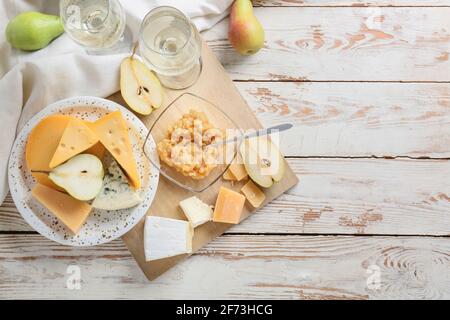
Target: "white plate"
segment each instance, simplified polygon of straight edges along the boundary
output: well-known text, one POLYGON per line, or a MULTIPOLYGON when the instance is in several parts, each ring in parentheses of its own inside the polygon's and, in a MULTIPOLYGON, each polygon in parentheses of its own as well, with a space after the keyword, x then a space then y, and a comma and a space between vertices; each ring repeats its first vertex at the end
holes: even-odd
MULTIPOLYGON (((33 229, 49 239, 65 245, 78 246, 91 246, 106 243, 120 237, 136 225, 148 210, 154 198, 159 180, 159 172, 145 156, 142 149, 148 130, 142 122, 132 113, 120 105, 108 100, 92 97, 76 97, 52 103, 36 115, 27 123, 18 136, 13 146, 9 161, 8 172, 9 186, 12 197, 21 215, 33 229), (93 209, 88 219, 77 235, 73 235, 60 221, 31 196, 31 190, 35 183, 34 179, 27 167, 25 159, 25 146, 31 130, 44 118, 50 115, 57 114, 72 115, 78 118, 93 121, 117 109, 121 111, 129 129, 129 133, 142 182, 142 186, 140 190, 143 201, 137 206, 129 209, 108 211, 104 210, 93 209)), ((146 146, 147 154, 152 155, 154 161, 159 161, 155 143, 151 137, 146 146)))

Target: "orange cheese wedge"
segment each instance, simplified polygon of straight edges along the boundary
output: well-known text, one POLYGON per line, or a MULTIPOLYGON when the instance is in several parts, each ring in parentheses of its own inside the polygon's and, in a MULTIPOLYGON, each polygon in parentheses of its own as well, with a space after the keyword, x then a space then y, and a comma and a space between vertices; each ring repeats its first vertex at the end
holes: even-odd
POLYGON ((228 169, 233 176, 234 176, 237 181, 241 181, 242 180, 248 176, 248 174, 246 170, 244 165, 241 163, 239 163, 233 162, 228 169))
POLYGON ((65 129, 60 141, 52 158, 50 162, 50 168, 53 168, 97 144, 99 140, 95 133, 89 128, 84 121, 72 117, 68 123, 65 129))
POLYGON ((137 190, 141 185, 136 162, 133 153, 132 147, 125 122, 120 111, 115 111, 103 117, 95 122, 91 127, 99 138, 101 142, 119 164, 127 176, 131 186, 137 190))
MULTIPOLYGON (((41 120, 31 131, 27 141, 25 155, 27 166, 30 171, 41 171, 39 172, 32 172, 33 178, 39 183, 57 190, 63 191, 63 189, 59 187, 50 180, 46 172, 51 171, 50 162, 57 148, 69 121, 76 118, 65 115, 52 115, 41 120)), ((104 146, 98 143, 84 152, 95 155, 101 159, 103 156, 105 151, 104 146)), ((90 125, 87 121, 86 125, 90 125)))
POLYGON ((73 198, 73 197, 40 184, 37 184, 31 191, 32 195, 45 207, 53 214, 69 229, 76 235, 87 219, 92 209, 90 205, 86 203, 73 198))
POLYGON ((100 143, 102 142, 99 142, 97 143, 85 151, 84 153, 91 154, 95 156, 101 160, 103 160, 106 151, 105 147, 100 143))
POLYGON ((245 202, 245 198, 243 195, 224 187, 221 187, 217 198, 213 215, 213 221, 218 222, 234 224, 238 224, 240 222, 241 216, 245 202))
POLYGON ((245 196, 251 205, 255 208, 257 208, 261 206, 265 199, 266 198, 264 192, 261 191, 255 184, 252 180, 249 180, 241 189, 241 191, 245 196))
POLYGON ((42 184, 57 190, 63 190, 48 178, 47 172, 51 170, 49 165, 65 129, 68 123, 72 117, 64 115, 52 115, 41 120, 31 131, 27 141, 25 156, 28 169, 32 171, 44 171, 42 172, 33 172, 32 174, 36 181, 42 184))

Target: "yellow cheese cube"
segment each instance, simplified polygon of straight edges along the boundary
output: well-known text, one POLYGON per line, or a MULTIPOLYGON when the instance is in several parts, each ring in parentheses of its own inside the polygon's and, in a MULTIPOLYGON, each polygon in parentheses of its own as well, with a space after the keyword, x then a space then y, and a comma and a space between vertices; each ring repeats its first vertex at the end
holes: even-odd
POLYGON ((224 223, 237 224, 240 222, 241 216, 245 202, 245 198, 243 195, 224 187, 221 187, 216 201, 213 218, 213 222, 220 222, 224 223))
POLYGON ((92 209, 90 205, 82 201, 76 199, 68 195, 50 188, 41 184, 37 184, 31 191, 32 195, 45 207, 53 214, 66 226, 75 234, 77 234, 89 215, 92 209))
POLYGON ((248 174, 246 170, 244 165, 241 163, 237 163, 235 162, 230 165, 229 169, 228 169, 238 182, 242 180, 248 176, 248 174))
POLYGON ((241 191, 245 196, 252 206, 256 208, 260 207, 266 198, 264 193, 253 183, 254 182, 250 180, 242 187, 241 191))

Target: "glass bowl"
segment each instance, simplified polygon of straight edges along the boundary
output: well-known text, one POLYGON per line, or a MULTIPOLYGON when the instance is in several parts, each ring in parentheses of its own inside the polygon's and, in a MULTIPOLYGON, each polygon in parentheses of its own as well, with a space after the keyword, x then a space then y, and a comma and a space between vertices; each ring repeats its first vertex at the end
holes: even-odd
MULTIPOLYGON (((232 118, 222 109, 205 99, 192 93, 183 93, 172 102, 156 119, 150 128, 149 133, 144 145, 144 153, 154 166, 158 168, 162 176, 178 186, 192 192, 202 192, 219 180, 236 156, 243 136, 243 132, 232 118), (212 128, 208 130, 197 129, 192 131, 200 134, 187 134, 187 129, 182 129, 183 134, 174 134, 178 132, 173 127, 176 122, 192 111, 204 114, 212 128), (180 172, 180 167, 195 168, 197 164, 204 164, 208 164, 208 174, 200 179, 185 175, 191 170, 180 172), (160 160, 160 164, 156 163, 146 152, 147 141, 151 135, 158 146, 158 153, 160 160), (166 154, 170 164, 163 160, 161 151, 164 144, 177 147, 166 154), (212 149, 214 157, 207 157, 212 149), (175 131, 169 136, 170 126, 175 131), (189 151, 180 151, 186 145, 189 151), (193 144, 191 141, 192 137, 196 137, 193 144), (202 145, 201 149, 194 146, 202 145)), ((196 121, 197 125, 204 123, 196 121)), ((203 125, 203 129, 208 127, 203 125)))

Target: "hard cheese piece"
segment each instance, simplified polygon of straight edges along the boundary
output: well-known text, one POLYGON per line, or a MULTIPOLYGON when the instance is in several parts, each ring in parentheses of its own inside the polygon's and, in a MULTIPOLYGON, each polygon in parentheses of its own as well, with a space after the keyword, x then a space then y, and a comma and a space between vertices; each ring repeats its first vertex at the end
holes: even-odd
POLYGON ((260 207, 266 198, 264 193, 252 182, 254 181, 249 180, 241 189, 241 191, 245 196, 252 206, 256 208, 260 207))
POLYGON ((95 145, 99 140, 95 133, 86 125, 84 121, 74 118, 68 122, 60 141, 52 158, 50 162, 50 168, 53 168, 59 165, 73 157, 85 151, 95 145))
POLYGON ((147 216, 144 229, 144 248, 146 261, 150 261, 193 252, 192 251, 192 243, 193 231, 188 221, 179 220, 168 218, 152 216, 147 216))
POLYGON ((92 207, 86 203, 75 199, 70 196, 40 184, 37 184, 32 190, 32 195, 45 207, 53 214, 66 226, 75 234, 77 234, 91 212, 92 207))
MULTIPOLYGON (((58 145, 64 131, 68 123, 72 117, 63 115, 55 115, 44 118, 36 125, 30 133, 27 142, 25 156, 28 169, 32 171, 50 171, 49 163, 58 145)), ((57 190, 62 190, 51 181, 46 173, 31 173, 37 182, 57 190)))
MULTIPOLYGON (((50 180, 47 173, 44 173, 51 170, 49 165, 68 123, 74 117, 63 115, 53 115, 43 119, 34 127, 29 136, 27 142, 25 156, 28 169, 32 171, 44 171, 42 172, 31 172, 37 182, 53 189, 63 191, 63 189, 59 187, 50 180)), ((84 152, 96 155, 105 153, 100 149, 104 148, 100 143, 100 147, 94 146, 84 152)))
POLYGON ((125 172, 133 188, 138 189, 141 185, 136 163, 133 153, 132 147, 125 122, 120 111, 116 111, 107 115, 96 121, 92 127, 101 142, 116 160, 125 172))
POLYGON ((242 212, 245 202, 245 198, 243 195, 224 187, 221 187, 219 192, 214 211, 213 220, 215 222, 229 223, 234 224, 239 224, 242 212))
POLYGON ((133 207, 143 201, 137 192, 129 187, 128 181, 124 174, 115 160, 111 159, 111 162, 104 177, 102 189, 99 194, 92 203, 93 208, 108 210, 118 210, 133 207))
POLYGON ((102 142, 99 142, 97 143, 85 151, 84 153, 91 154, 95 156, 101 160, 104 158, 106 149, 105 148, 101 143, 102 142))
POLYGON ((241 163, 239 163, 233 162, 228 169, 236 179, 238 181, 240 181, 248 176, 248 174, 246 170, 244 165, 241 163))
POLYGON ((207 222, 212 220, 213 211, 211 207, 194 196, 183 200, 179 204, 184 213, 194 228, 207 222))
POLYGON ((226 180, 233 181, 237 181, 236 177, 233 174, 230 170, 229 168, 228 168, 223 175, 223 179, 226 180))

